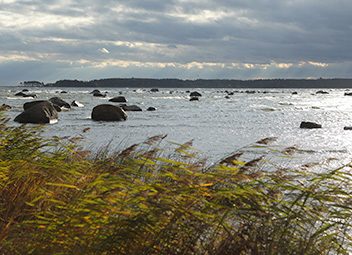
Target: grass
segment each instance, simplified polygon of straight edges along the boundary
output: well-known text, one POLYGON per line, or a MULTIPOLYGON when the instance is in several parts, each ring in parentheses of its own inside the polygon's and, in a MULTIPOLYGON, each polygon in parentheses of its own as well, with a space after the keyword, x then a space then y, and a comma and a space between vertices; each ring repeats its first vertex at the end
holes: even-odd
MULTIPOLYGON (((319 173, 305 169, 276 169, 261 157, 244 162, 239 151, 210 166, 194 152, 190 143, 174 146, 167 152, 158 146, 163 136, 153 137, 138 145, 134 145, 120 152, 111 152, 107 149, 94 153, 80 149, 73 140, 49 139, 40 138, 40 129, 27 126, 9 127, 4 119, 0 121, 0 254, 207 254, 211 255, 242 254, 348 254, 351 249, 351 197, 352 178, 349 165, 319 173)), ((263 141, 260 146, 266 146, 263 141)))

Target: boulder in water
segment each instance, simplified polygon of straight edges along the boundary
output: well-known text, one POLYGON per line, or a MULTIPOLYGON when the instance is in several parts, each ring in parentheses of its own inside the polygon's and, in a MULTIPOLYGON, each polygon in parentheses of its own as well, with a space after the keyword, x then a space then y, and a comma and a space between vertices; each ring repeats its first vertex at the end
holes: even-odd
POLYGON ((150 92, 159 92, 159 89, 157 88, 154 88, 150 89, 150 92))
POLYGON ((90 92, 90 94, 99 93, 101 93, 100 90, 96 89, 94 89, 94 90, 90 92))
POLYGON ((199 101, 199 98, 195 96, 196 97, 191 97, 189 101, 199 101))
POLYGON ((352 130, 352 126, 346 126, 345 125, 344 130, 352 130))
POLYGON ((93 96, 96 97, 106 97, 106 94, 103 94, 99 92, 97 92, 93 93, 93 96))
POLYGON ((57 112, 61 112, 61 107, 57 106, 59 105, 52 104, 52 102, 45 100, 40 100, 36 101, 33 101, 24 103, 23 107, 24 109, 25 110, 26 110, 37 104, 45 102, 51 103, 57 112))
POLYGON ((2 104, 0 107, 0 111, 6 111, 11 109, 12 107, 11 106, 6 104, 2 104))
POLYGON ((110 102, 124 103, 127 102, 126 98, 123 96, 120 96, 116 97, 109 99, 110 102))
POLYGON ((142 111, 142 110, 139 106, 135 105, 120 105, 121 108, 125 111, 142 111))
POLYGON ((107 104, 102 104, 94 107, 92 111, 91 116, 92 120, 99 121, 122 121, 127 119, 127 115, 125 112, 121 107, 113 105, 107 104))
POLYGON ((303 121, 302 123, 301 121, 300 128, 305 129, 311 129, 322 128, 322 126, 323 125, 312 122, 307 122, 303 121))
POLYGON ((26 94, 23 92, 19 92, 15 94, 15 96, 26 97, 31 97, 33 98, 38 97, 34 94, 26 94))
POLYGON ((156 111, 156 108, 154 107, 149 107, 148 106, 147 111, 156 111))
POLYGON ((56 97, 52 97, 54 98, 50 98, 49 101, 55 105, 59 106, 61 109, 65 108, 69 109, 71 108, 70 104, 61 99, 62 98, 56 97))
POLYGON ((25 110, 14 119, 14 121, 21 123, 45 124, 48 123, 56 122, 58 118, 58 114, 54 107, 52 103, 48 101, 44 101, 34 104, 25 110))
POLYGON ((83 107, 85 106, 81 103, 75 100, 71 103, 71 106, 76 107, 83 107))
POLYGON ((190 93, 190 97, 200 97, 203 95, 199 93, 200 92, 194 91, 190 93))
POLYGON ((320 90, 315 93, 317 94, 330 94, 326 91, 320 90))

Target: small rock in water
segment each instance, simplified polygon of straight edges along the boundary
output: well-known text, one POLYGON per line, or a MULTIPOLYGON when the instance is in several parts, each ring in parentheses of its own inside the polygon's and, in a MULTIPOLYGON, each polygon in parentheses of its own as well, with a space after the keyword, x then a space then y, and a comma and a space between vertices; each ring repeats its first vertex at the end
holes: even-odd
POLYGON ((135 105, 120 105, 121 108, 125 111, 142 111, 142 110, 139 106, 135 105))
POLYGON ((106 94, 103 94, 99 92, 93 93, 93 96, 96 97, 106 97, 106 94))
POLYGON ((85 106, 81 103, 75 100, 71 103, 71 106, 76 107, 83 107, 85 106))
POLYGON ((348 93, 344 93, 344 96, 352 96, 352 92, 348 93))
POLYGON ((156 111, 156 108, 154 107, 149 107, 148 106, 147 111, 156 111))
POLYGON ((299 93, 295 91, 291 93, 293 94, 291 95, 297 95, 299 93))
POLYGON ((200 92, 195 91, 190 93, 190 97, 200 97, 203 95, 199 93, 200 92))
POLYGON ((6 104, 2 104, 0 107, 0 111, 6 111, 11 109, 12 107, 11 106, 6 104))
POLYGON ((197 97, 191 97, 189 101, 199 101, 199 98, 197 97))
POLYGON ((352 126, 346 126, 345 125, 344 130, 352 130, 352 126))
POLYGON ((111 102, 115 102, 122 103, 127 102, 126 98, 123 96, 117 96, 119 97, 115 97, 108 100, 111 102))
POLYGON ((307 122, 303 121, 302 123, 301 121, 300 128, 305 129, 311 129, 322 128, 322 126, 323 125, 312 122, 307 122))
POLYGON ((326 91, 320 90, 315 93, 317 94, 330 94, 326 91))

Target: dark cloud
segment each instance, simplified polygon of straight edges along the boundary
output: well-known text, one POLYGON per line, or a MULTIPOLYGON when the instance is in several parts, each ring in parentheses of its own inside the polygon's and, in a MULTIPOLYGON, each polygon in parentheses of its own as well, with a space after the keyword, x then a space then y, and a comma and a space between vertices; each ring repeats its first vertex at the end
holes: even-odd
POLYGON ((351 70, 352 54, 349 47, 352 43, 352 19, 350 13, 352 2, 348 0, 338 0, 333 2, 328 0, 216 0, 173 0, 169 1, 153 0, 148 1, 138 0, 123 1, 107 0, 103 1, 83 0, 5 0, 0 2, 0 73, 4 81, 12 82, 19 77, 13 70, 20 70, 29 79, 31 74, 40 79, 67 77, 74 68, 78 77, 87 78, 87 73, 99 76, 129 76, 196 78, 202 77, 206 78, 307 77, 348 77, 351 70), (34 63, 36 67, 34 72, 27 71, 34 63))

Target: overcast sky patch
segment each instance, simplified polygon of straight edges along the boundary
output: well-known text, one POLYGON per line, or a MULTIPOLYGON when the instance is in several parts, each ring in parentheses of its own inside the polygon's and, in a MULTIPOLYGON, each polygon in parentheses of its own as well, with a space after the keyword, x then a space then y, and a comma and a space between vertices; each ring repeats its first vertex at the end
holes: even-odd
POLYGON ((166 1, 156 0, 146 1, 140 0, 120 1, 110 0, 102 1, 84 0, 0 0, 0 85, 10 85, 25 80, 37 79, 46 82, 67 78, 90 79, 109 77, 141 77, 195 79, 199 78, 240 79, 267 78, 351 77, 352 52, 349 47, 352 43, 352 19, 350 13, 352 9, 352 2, 348 0, 331 1, 327 0, 252 0, 219 0, 215 1, 177 0, 166 1))

